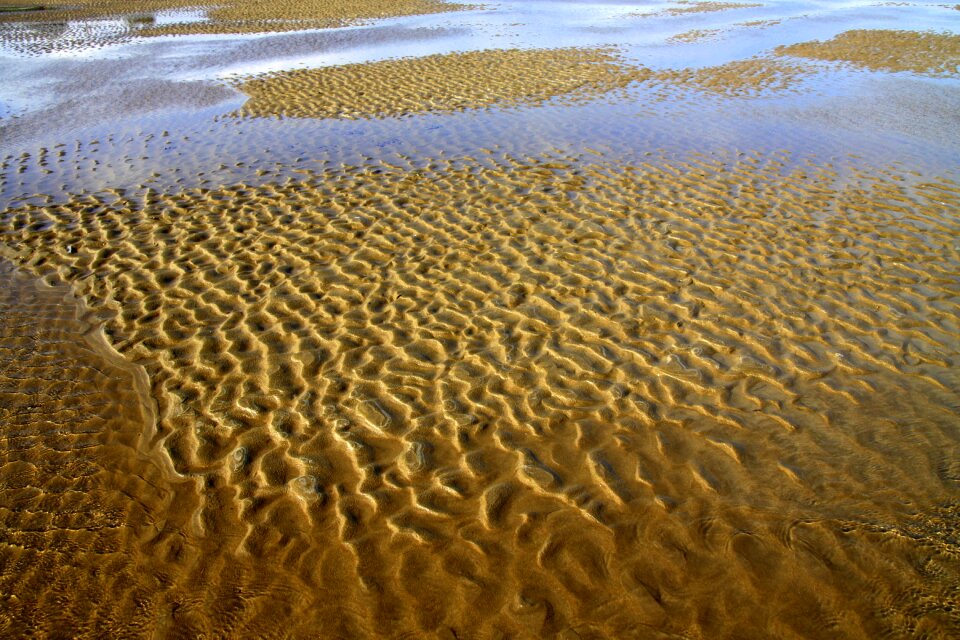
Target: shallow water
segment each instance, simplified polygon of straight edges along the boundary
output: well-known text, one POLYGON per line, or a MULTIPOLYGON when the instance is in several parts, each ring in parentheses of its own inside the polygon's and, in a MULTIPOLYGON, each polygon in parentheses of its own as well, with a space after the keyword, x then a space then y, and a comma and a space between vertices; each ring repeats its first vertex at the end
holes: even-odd
MULTIPOLYGON (((954 40, 904 44, 918 72, 882 71, 886 53, 865 55, 866 66, 776 55, 776 47, 832 38, 854 29, 956 31, 957 10, 931 3, 769 2, 760 7, 535 0, 287 33, 140 37, 121 19, 94 19, 61 32, 0 23, 0 238, 6 287, 0 302, 0 518, 0 633, 54 637, 65 627, 89 637, 477 637, 799 638, 954 637, 960 633, 958 502, 960 495, 960 235, 960 91, 954 40), (560 77, 540 77, 527 56, 471 50, 583 47, 582 57, 556 53, 542 63, 560 77), (264 92, 246 101, 253 73, 264 92)), ((157 18, 193 20, 207 15, 193 10, 157 18)))
MULTIPOLYGON (((720 99, 681 86, 667 101, 638 86, 630 100, 604 101, 568 109, 498 111, 408 118, 401 122, 237 121, 230 116, 245 100, 232 86, 215 80, 255 72, 499 47, 564 46, 616 46, 626 60, 655 69, 715 65, 770 52, 775 46, 831 37, 852 27, 897 28, 904 19, 906 7, 871 7, 865 20, 865 4, 824 5, 791 3, 690 15, 623 18, 639 10, 657 13, 661 6, 529 2, 499 5, 497 9, 400 18, 373 25, 287 34, 159 37, 94 48, 67 61, 55 55, 21 57, 9 51, 0 58, 0 69, 9 80, 0 89, 0 103, 9 113, 0 124, 0 151, 12 167, 24 153, 56 155, 57 167, 27 162, 12 181, 8 175, 0 195, 8 202, 23 196, 93 191, 112 186, 135 187, 158 174, 181 173, 172 181, 182 187, 257 180, 256 171, 314 168, 315 163, 355 163, 363 156, 378 157, 389 151, 425 158, 437 153, 471 153, 481 149, 513 146, 515 152, 537 153, 549 148, 622 146, 627 153, 654 148, 707 150, 780 148, 833 155, 824 145, 860 154, 883 150, 876 164, 902 156, 950 170, 957 166, 957 137, 941 133, 956 124, 960 105, 955 77, 931 78, 876 74, 815 64, 797 91, 759 94, 754 100, 720 99), (719 40, 674 44, 668 39, 695 26, 721 30, 719 40), (742 24, 777 17, 784 22, 760 28, 742 24), (183 167, 183 157, 198 159, 196 166, 183 167), (605 24, 618 25, 614 33, 598 28, 605 24), (255 169, 234 166, 238 160, 255 169)), ((953 16, 941 7, 909 7, 911 28, 945 28, 953 16)))

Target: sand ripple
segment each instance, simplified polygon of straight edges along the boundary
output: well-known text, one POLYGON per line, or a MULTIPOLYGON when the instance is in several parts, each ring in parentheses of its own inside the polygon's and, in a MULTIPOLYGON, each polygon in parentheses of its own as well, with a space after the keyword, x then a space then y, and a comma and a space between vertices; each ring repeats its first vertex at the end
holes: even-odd
POLYGON ((150 456, 154 411, 143 372, 109 350, 103 336, 78 315, 80 310, 65 288, 47 288, 0 262, 4 286, 0 292, 0 421, 3 425, 0 470, 0 632, 6 637, 59 637, 69 628, 71 635, 101 636, 124 630, 128 635, 153 614, 136 607, 137 594, 147 603, 162 589, 154 577, 152 559, 178 553, 182 546, 181 527, 198 505, 194 484, 176 481, 165 467, 166 457, 150 456))
POLYGON ((946 33, 882 30, 855 30, 845 32, 828 41, 816 41, 778 47, 777 52, 784 55, 847 63, 874 71, 897 72, 906 71, 931 75, 956 76, 960 70, 960 35, 946 33))
POLYGON ((388 164, 341 168, 299 182, 129 197, 116 193, 6 211, 0 228, 23 269, 76 286, 103 321, 111 342, 131 361, 146 368, 159 409, 158 442, 178 473, 195 480, 190 524, 178 528, 194 552, 168 558, 170 603, 196 633, 284 619, 284 633, 359 636, 380 632, 486 637, 498 634, 667 637, 862 637, 955 634, 960 572, 954 504, 960 480, 958 425, 957 220, 960 186, 946 179, 913 182, 894 170, 857 170, 777 155, 746 155, 617 168, 567 157, 437 160, 416 171, 388 164))
MULTIPOLYGON (((355 24, 363 20, 463 10, 468 5, 448 3, 437 0, 280 0, 267 3, 236 0, 222 0, 209 7, 206 20, 177 22, 172 19, 168 24, 154 25, 153 14, 162 11, 209 6, 190 0, 139 0, 134 7, 128 0, 72 0, 62 5, 43 5, 42 10, 26 12, 14 11, 0 12, 0 23, 65 23, 72 21, 122 17, 126 23, 126 29, 137 36, 233 33, 261 33, 337 27, 355 24)), ((24 28, 0 33, 2 39, 22 37, 31 33, 37 26, 28 24, 24 28)), ((24 6, 17 0, 0 0, 0 5, 24 6)), ((88 33, 87 46, 96 45, 96 33, 88 33)), ((89 24, 96 29, 96 21, 89 24)))
POLYGON ((694 90, 723 97, 753 96, 796 89, 810 71, 800 65, 773 58, 753 58, 711 67, 655 70, 626 63, 613 49, 490 50, 272 73, 240 81, 237 86, 251 97, 237 115, 244 117, 297 117, 350 119, 396 117, 422 113, 448 113, 470 109, 537 106, 553 100, 567 104, 583 103, 601 97, 608 99, 625 96, 628 88, 635 83, 648 83, 657 88, 657 95, 667 99, 694 90))
POLYGON ((534 106, 559 96, 574 102, 625 89, 631 82, 650 77, 652 72, 642 68, 626 66, 614 51, 571 49, 549 50, 495 50, 430 56, 315 69, 280 72, 246 80, 238 86, 251 97, 240 112, 244 115, 336 118, 384 117, 426 112, 450 112, 494 106, 534 106))

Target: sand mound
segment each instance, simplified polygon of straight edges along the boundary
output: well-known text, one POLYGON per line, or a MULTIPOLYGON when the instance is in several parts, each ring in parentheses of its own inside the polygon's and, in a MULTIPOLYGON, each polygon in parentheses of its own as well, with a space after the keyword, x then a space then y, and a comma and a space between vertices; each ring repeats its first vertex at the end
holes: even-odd
POLYGON ((853 30, 841 34, 829 41, 817 41, 778 47, 776 53, 783 55, 847 63, 874 71, 899 72, 906 71, 931 75, 956 76, 960 65, 960 34, 883 30, 853 30))
POLYGON ((238 87, 252 97, 241 110, 241 115, 336 118, 385 117, 427 112, 449 112, 488 107, 533 106, 561 96, 568 102, 589 100, 597 95, 620 91, 634 81, 651 76, 649 71, 625 65, 614 52, 607 50, 556 49, 552 50, 492 50, 431 56, 276 73, 243 81, 238 87))
MULTIPOLYGON (((207 13, 209 21, 176 23, 153 26, 153 16, 156 12, 198 7, 194 0, 140 0, 134 8, 128 0, 71 0, 62 4, 44 5, 43 10, 26 12, 14 11, 0 12, 0 22, 62 23, 73 20, 93 20, 103 18, 124 18, 128 23, 128 32, 140 36, 209 33, 246 33, 290 31, 294 30, 339 27, 370 19, 463 10, 467 5, 446 3, 439 0, 283 0, 266 3, 230 0, 213 4, 207 13)), ((3 33, 4 38, 29 37, 38 27, 31 27, 25 34, 3 33)), ((17 6, 21 4, 12 0, 0 0, 0 6, 17 6)), ((96 33, 88 33, 93 39, 86 41, 87 46, 95 42, 96 33)))
POLYGON ((676 4, 682 6, 666 9, 663 13, 667 15, 682 15, 702 13, 709 13, 737 9, 761 7, 765 5, 757 3, 738 3, 718 2, 687 0, 677 0, 676 4))
POLYGON ((159 408, 159 440, 178 471, 198 479, 187 548, 210 550, 168 559, 177 576, 163 601, 200 633, 258 618, 278 602, 290 634, 552 635, 750 637, 834 637, 955 633, 960 567, 954 532, 960 446, 957 437, 957 211, 960 187, 946 179, 913 184, 896 171, 842 174, 831 165, 749 154, 733 158, 617 168, 566 157, 437 160, 417 169, 386 164, 350 167, 278 186, 233 187, 133 199, 111 194, 6 211, 1 220, 5 243, 22 247, 19 264, 46 279, 73 282, 105 320, 109 338, 129 360, 146 367, 159 408), (224 566, 269 567, 267 577, 217 578, 224 566))
POLYGON ((721 29, 694 29, 673 36, 667 39, 667 43, 690 43, 717 40, 724 31, 721 29))
POLYGON ((197 505, 194 482, 172 482, 160 459, 148 456, 155 414, 143 373, 110 351, 100 332, 92 332, 64 288, 43 287, 5 263, 0 263, 4 285, 0 291, 0 458, 0 590, 3 594, 0 633, 7 637, 53 637, 64 633, 95 636, 133 627, 148 617, 131 598, 138 590, 148 600, 159 591, 150 561, 182 548, 181 528, 197 505))
POLYGON ((691 89, 725 97, 753 96, 795 89, 810 72, 801 65, 768 58, 754 58, 706 68, 655 71, 627 63, 611 49, 572 49, 490 50, 272 73, 238 82, 238 88, 251 96, 237 115, 244 117, 379 118, 423 113, 442 113, 494 107, 538 106, 554 99, 569 105, 596 99, 622 96, 632 83, 648 83, 658 87, 665 98, 691 89))
POLYGON ((798 90, 803 80, 813 72, 805 66, 764 57, 758 57, 709 67, 659 70, 653 75, 652 82, 659 85, 663 88, 665 95, 673 95, 679 90, 692 89, 712 95, 728 98, 739 97, 754 97, 775 93, 798 90))

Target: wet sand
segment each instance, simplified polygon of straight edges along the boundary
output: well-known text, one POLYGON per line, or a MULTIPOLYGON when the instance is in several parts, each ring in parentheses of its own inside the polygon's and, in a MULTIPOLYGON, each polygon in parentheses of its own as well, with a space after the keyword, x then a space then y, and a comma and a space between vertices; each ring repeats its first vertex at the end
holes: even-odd
MULTIPOLYGON (((304 593, 329 586, 325 566, 358 593, 349 601, 382 628, 428 633, 446 625, 486 636, 498 629, 547 634, 585 623, 616 636, 640 622, 673 634, 807 636, 843 612, 842 636, 869 636, 909 624, 936 629, 950 620, 957 576, 955 537, 927 534, 921 504, 948 508, 957 483, 955 282, 958 184, 948 181, 904 187, 896 174, 867 175, 838 188, 833 167, 812 165, 785 173, 776 158, 750 157, 672 167, 605 167, 563 158, 508 160, 490 171, 440 163, 434 171, 360 167, 281 187, 235 188, 152 197, 143 204, 113 197, 7 212, 26 267, 44 277, 73 283, 88 300, 105 300, 106 336, 129 360, 146 368, 159 409, 159 437, 178 472, 202 484, 195 537, 233 540, 239 555, 283 566, 304 593), (908 594, 920 592, 936 606, 913 612, 908 594), (743 602, 772 598, 779 604, 744 609, 743 602)), ((341 615, 336 610, 309 619, 327 629, 341 615)))
POLYGON ((778 54, 847 63, 876 71, 899 72, 910 72, 945 76, 956 75, 960 66, 960 36, 947 33, 921 33, 909 31, 875 30, 856 30, 843 33, 829 41, 804 43, 778 48, 778 54))
POLYGON ((625 97, 625 88, 640 82, 655 86, 666 97, 681 90, 695 89, 726 96, 755 95, 791 89, 809 72, 801 65, 767 57, 737 61, 714 67, 653 70, 625 63, 615 50, 548 49, 532 51, 495 50, 273 73, 243 80, 237 87, 250 97, 238 113, 238 117, 355 118, 399 117, 420 113, 444 113, 493 107, 502 108, 538 106, 545 103, 574 104, 595 100, 599 94, 609 100, 625 97))
POLYGON ((586 102, 601 94, 615 93, 633 82, 650 77, 652 73, 644 69, 623 64, 614 51, 564 49, 560 50, 497 50, 349 65, 320 69, 282 72, 243 81, 238 87, 252 98, 245 102, 240 116, 276 116, 327 118, 363 118, 400 116, 426 112, 439 113, 497 107, 535 106, 562 96, 565 102, 586 102))
POLYGON ((129 597, 138 586, 156 591, 155 572, 144 560, 151 554, 178 547, 176 524, 178 514, 188 513, 197 503, 191 488, 170 479, 164 457, 151 452, 156 416, 144 371, 115 353, 66 287, 50 288, 4 262, 0 266, 4 284, 0 306, 0 414, 3 426, 0 474, 0 513, 3 529, 0 559, 3 602, 0 630, 6 637, 58 637, 66 627, 78 635, 92 635, 117 623, 110 618, 122 617, 127 630, 138 616, 129 597))
MULTIPOLYGON (((380 35, 411 55, 200 79, 191 74, 208 50, 189 38, 134 45, 168 54, 187 46, 186 74, 132 82, 114 132, 81 123, 41 137, 40 116, 64 119, 82 103, 55 99, 11 122, 0 177, 0 274, 7 285, 0 295, 0 634, 79 637, 794 638, 956 637, 960 632, 960 216, 960 183, 951 106, 956 100, 955 34, 812 26, 784 38, 785 25, 805 18, 727 3, 673 3, 637 21, 668 25, 653 43, 457 49, 442 39, 499 8, 402 19, 380 35), (858 106, 873 81, 888 91, 890 112, 858 106), (161 80, 197 93, 193 100, 156 96, 161 80), (762 44, 748 51, 721 45, 745 32, 762 44), (875 132, 871 124, 905 114, 919 121, 875 132), (147 181, 120 167, 155 169, 147 181)), ((76 85, 83 101, 100 95, 86 83, 123 61, 35 62, 31 52, 22 59, 56 70, 91 69, 76 85)), ((266 42, 299 53, 308 36, 275 36, 224 49, 259 63, 266 42)), ((345 35, 342 50, 370 56, 375 40, 345 35)))
POLYGON ((138 1, 135 7, 126 0, 73 0, 69 2, 36 5, 39 9, 28 11, 14 10, 30 6, 14 0, 0 0, 0 7, 9 7, 7 11, 0 12, 0 21, 13 22, 25 20, 47 23, 55 23, 81 19, 121 18, 126 20, 128 29, 144 36, 231 33, 264 33, 344 26, 375 18, 433 13, 463 9, 465 5, 434 0, 288 0, 266 4, 233 0, 212 6, 206 12, 210 21, 194 22, 179 22, 157 25, 154 13, 206 7, 191 0, 156 0, 138 1))
POLYGON ((762 4, 750 3, 703 2, 688 0, 678 0, 677 6, 664 10, 665 15, 674 16, 701 13, 705 13, 763 6, 762 4))

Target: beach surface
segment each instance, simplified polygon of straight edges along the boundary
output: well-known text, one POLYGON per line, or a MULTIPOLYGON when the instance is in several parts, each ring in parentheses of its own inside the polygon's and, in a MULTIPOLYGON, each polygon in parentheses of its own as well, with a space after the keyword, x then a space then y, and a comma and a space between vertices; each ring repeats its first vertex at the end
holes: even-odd
POLYGON ((930 2, 629 2, 529 0, 466 4, 419 0, 197 4, 172 0, 98 0, 38 6, 0 2, 0 384, 0 634, 6 637, 447 638, 956 638, 960 631, 960 10, 930 2))

